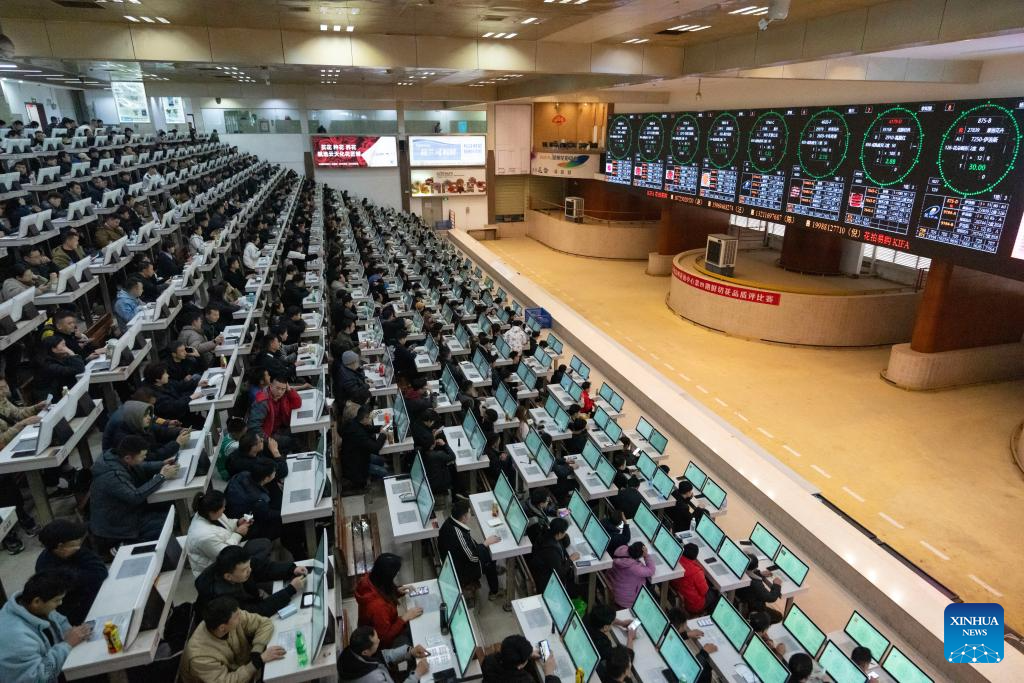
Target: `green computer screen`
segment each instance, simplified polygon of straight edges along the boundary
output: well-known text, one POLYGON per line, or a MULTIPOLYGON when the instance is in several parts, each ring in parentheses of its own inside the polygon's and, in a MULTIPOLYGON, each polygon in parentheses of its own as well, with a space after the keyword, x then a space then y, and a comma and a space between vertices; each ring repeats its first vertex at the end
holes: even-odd
POLYGON ((550 451, 546 445, 541 442, 535 455, 537 465, 540 467, 545 476, 549 475, 554 465, 554 459, 550 451))
POLYGON ((599 560, 604 554, 610 541, 610 537, 600 520, 596 515, 592 515, 587 523, 583 533, 586 540, 599 560))
POLYGON ((613 465, 605 458, 601 457, 598 461, 597 466, 594 468, 597 475, 605 487, 610 487, 615 477, 616 471, 613 465))
POLYGON ((584 529, 588 518, 591 513, 590 508, 578 493, 574 491, 570 499, 568 506, 572 520, 580 530, 584 529))
POLYGON ((844 630, 855 642, 869 649, 875 661, 881 661, 883 655, 889 644, 889 640, 886 638, 856 611, 854 611, 844 630))
POLYGON ((601 459, 602 455, 600 449, 596 446, 592 440, 588 438, 582 452, 582 457, 591 468, 596 469, 597 465, 601 459))
POLYGON ((560 634, 564 629, 567 622, 573 611, 573 607, 557 575, 553 572, 543 592, 543 600, 553 620, 556 629, 560 634))
POLYGON ((697 524, 696 529, 697 534, 716 552, 720 546, 724 537, 724 533, 715 523, 709 515, 704 515, 697 524))
POLYGON ((659 522, 649 507, 641 502, 634 516, 633 521, 648 539, 653 539, 659 526, 659 522))
POLYGON ((829 641, 819 658, 819 662, 823 668, 836 683, 864 683, 867 677, 839 648, 834 642, 829 641))
POLYGON ((684 478, 691 482, 696 489, 700 490, 702 489, 707 478, 706 474, 697 466, 693 462, 689 462, 684 472, 684 478))
POLYGON ((933 683, 933 680, 923 672, 900 650, 894 646, 890 651, 882 665, 883 669, 888 673, 899 683, 933 683))
POLYGON ((648 440, 651 445, 658 453, 663 454, 667 447, 668 441, 666 437, 657 430, 654 430, 648 440))
POLYGON ((812 657, 816 655, 825 639, 825 635, 795 603, 790 609, 783 622, 783 626, 812 657))
POLYGON ((423 527, 428 527, 430 520, 433 513, 435 501, 430 485, 423 485, 418 488, 416 502, 420 521, 423 527))
POLYGON ((578 614, 573 614, 570 619, 563 638, 564 644, 569 653, 574 665, 583 671, 582 681, 588 681, 597 665, 599 658, 597 651, 578 614))
POLYGON ((414 492, 418 491, 419 487, 424 480, 425 476, 421 453, 417 453, 414 459, 410 473, 410 478, 414 492))
POLYGON ((633 614, 640 621, 643 628, 653 643, 657 643, 665 631, 668 621, 657 602, 651 594, 648 588, 643 586, 637 596, 632 607, 633 614))
POLYGON ((457 600, 461 595, 461 588, 454 567, 453 562, 449 554, 445 559, 438 577, 438 583, 442 602, 446 603, 449 609, 453 609, 457 600))
POLYGON ((504 474, 500 474, 494 489, 494 494, 501 510, 506 511, 514 495, 514 493, 504 474))
POLYGON ((720 559, 736 578, 740 578, 745 574, 749 559, 739 546, 728 537, 725 537, 718 551, 720 559))
POLYGON ((517 544, 521 543, 527 526, 527 519, 518 501, 513 499, 505 513, 506 520, 517 544))
POLYGON ((450 622, 450 631, 459 667, 459 677, 465 676, 467 669, 474 656, 476 645, 475 636, 471 627, 465 601, 460 601, 455 610, 450 622))
POLYGON ((712 619, 736 650, 741 650, 752 630, 748 624, 727 599, 720 597, 712 613, 712 619))
POLYGON ((789 677, 789 671, 776 655, 764 642, 760 637, 754 636, 743 654, 743 659, 754 674, 764 683, 786 683, 789 677))
POLYGON ((654 460, 644 452, 640 450, 640 454, 637 461, 637 466, 642 475, 649 481, 653 478, 658 467, 654 460))
POLYGON ((726 498, 726 493, 713 479, 708 478, 705 483, 702 492, 707 500, 716 508, 721 508, 726 498))
POLYGON ((675 630, 670 628, 667 632, 664 641, 659 649, 661 656, 679 683, 694 683, 700 676, 702 667, 686 646, 682 638, 675 630))
POLYGON ((655 548, 665 561, 669 567, 675 567, 683 550, 667 527, 661 526, 656 534, 653 543, 655 548))
POLYGON ((528 432, 525 441, 526 448, 533 454, 537 454, 539 447, 543 445, 542 439, 537 431, 531 427, 528 432))
POLYGON ((661 497, 666 500, 668 499, 675 487, 675 483, 672 477, 663 470, 657 469, 654 474, 652 482, 653 485, 661 497))
POLYGON ((750 536, 750 541, 770 559, 774 559, 776 553, 781 545, 780 541, 763 526, 758 521, 755 526, 750 536))
MULTIPOLYGON (((782 546, 775 560, 775 564, 798 586, 802 585, 808 571, 807 565, 794 555, 786 546, 782 546)), ((882 650, 884 653, 884 646, 882 650)))

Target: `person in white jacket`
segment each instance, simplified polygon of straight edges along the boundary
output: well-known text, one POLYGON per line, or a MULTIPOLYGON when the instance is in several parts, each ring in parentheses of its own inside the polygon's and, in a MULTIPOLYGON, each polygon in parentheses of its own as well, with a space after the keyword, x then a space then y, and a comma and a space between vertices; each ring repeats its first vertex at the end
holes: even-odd
POLYGON ((193 503, 195 513, 190 525, 186 540, 186 548, 190 566, 195 577, 199 576, 204 570, 214 563, 221 550, 228 545, 244 546, 251 559, 258 559, 268 556, 272 545, 268 539, 246 539, 253 521, 246 519, 231 519, 225 515, 225 495, 214 488, 204 493, 197 494, 193 503))
POLYGON ((260 239, 259 234, 254 234, 249 237, 243 251, 243 264, 247 271, 251 271, 256 270, 261 253, 261 249, 259 245, 260 239))

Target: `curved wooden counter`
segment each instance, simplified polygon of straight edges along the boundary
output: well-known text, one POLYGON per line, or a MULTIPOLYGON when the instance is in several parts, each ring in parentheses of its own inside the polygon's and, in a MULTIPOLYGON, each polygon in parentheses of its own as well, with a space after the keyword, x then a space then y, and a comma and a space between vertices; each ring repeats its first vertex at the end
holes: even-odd
POLYGON ((644 221, 613 223, 575 223, 564 219, 562 213, 529 210, 526 216, 528 236, 556 250, 575 255, 609 259, 648 260, 648 253, 655 250, 658 221, 644 221))

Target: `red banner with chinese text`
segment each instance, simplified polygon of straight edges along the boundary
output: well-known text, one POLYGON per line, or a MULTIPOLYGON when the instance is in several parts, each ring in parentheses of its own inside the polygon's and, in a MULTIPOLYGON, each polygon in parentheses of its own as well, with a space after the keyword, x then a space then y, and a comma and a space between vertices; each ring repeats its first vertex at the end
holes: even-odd
POLYGON ((781 293, 775 292, 768 292, 740 287, 727 283, 706 279, 690 274, 673 265, 673 275, 683 283, 695 288, 712 294, 754 303, 779 306, 781 298, 781 293))

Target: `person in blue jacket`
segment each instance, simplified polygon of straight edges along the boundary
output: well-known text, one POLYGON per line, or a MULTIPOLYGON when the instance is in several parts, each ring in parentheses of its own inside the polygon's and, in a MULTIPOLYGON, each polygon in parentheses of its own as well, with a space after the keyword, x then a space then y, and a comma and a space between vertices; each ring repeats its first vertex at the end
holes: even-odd
POLYGON ((138 308, 143 305, 141 298, 144 287, 142 280, 134 276, 128 278, 124 286, 118 292, 113 307, 113 312, 122 332, 127 329, 129 323, 135 315, 138 308))
POLYGON ((3 635, 4 646, 0 651, 0 681, 7 683, 56 683, 71 649, 86 640, 93 627, 84 625, 72 627, 66 618, 58 611, 70 583, 66 573, 49 571, 36 574, 27 581, 22 591, 14 594, 0 610, 0 631, 3 635))

